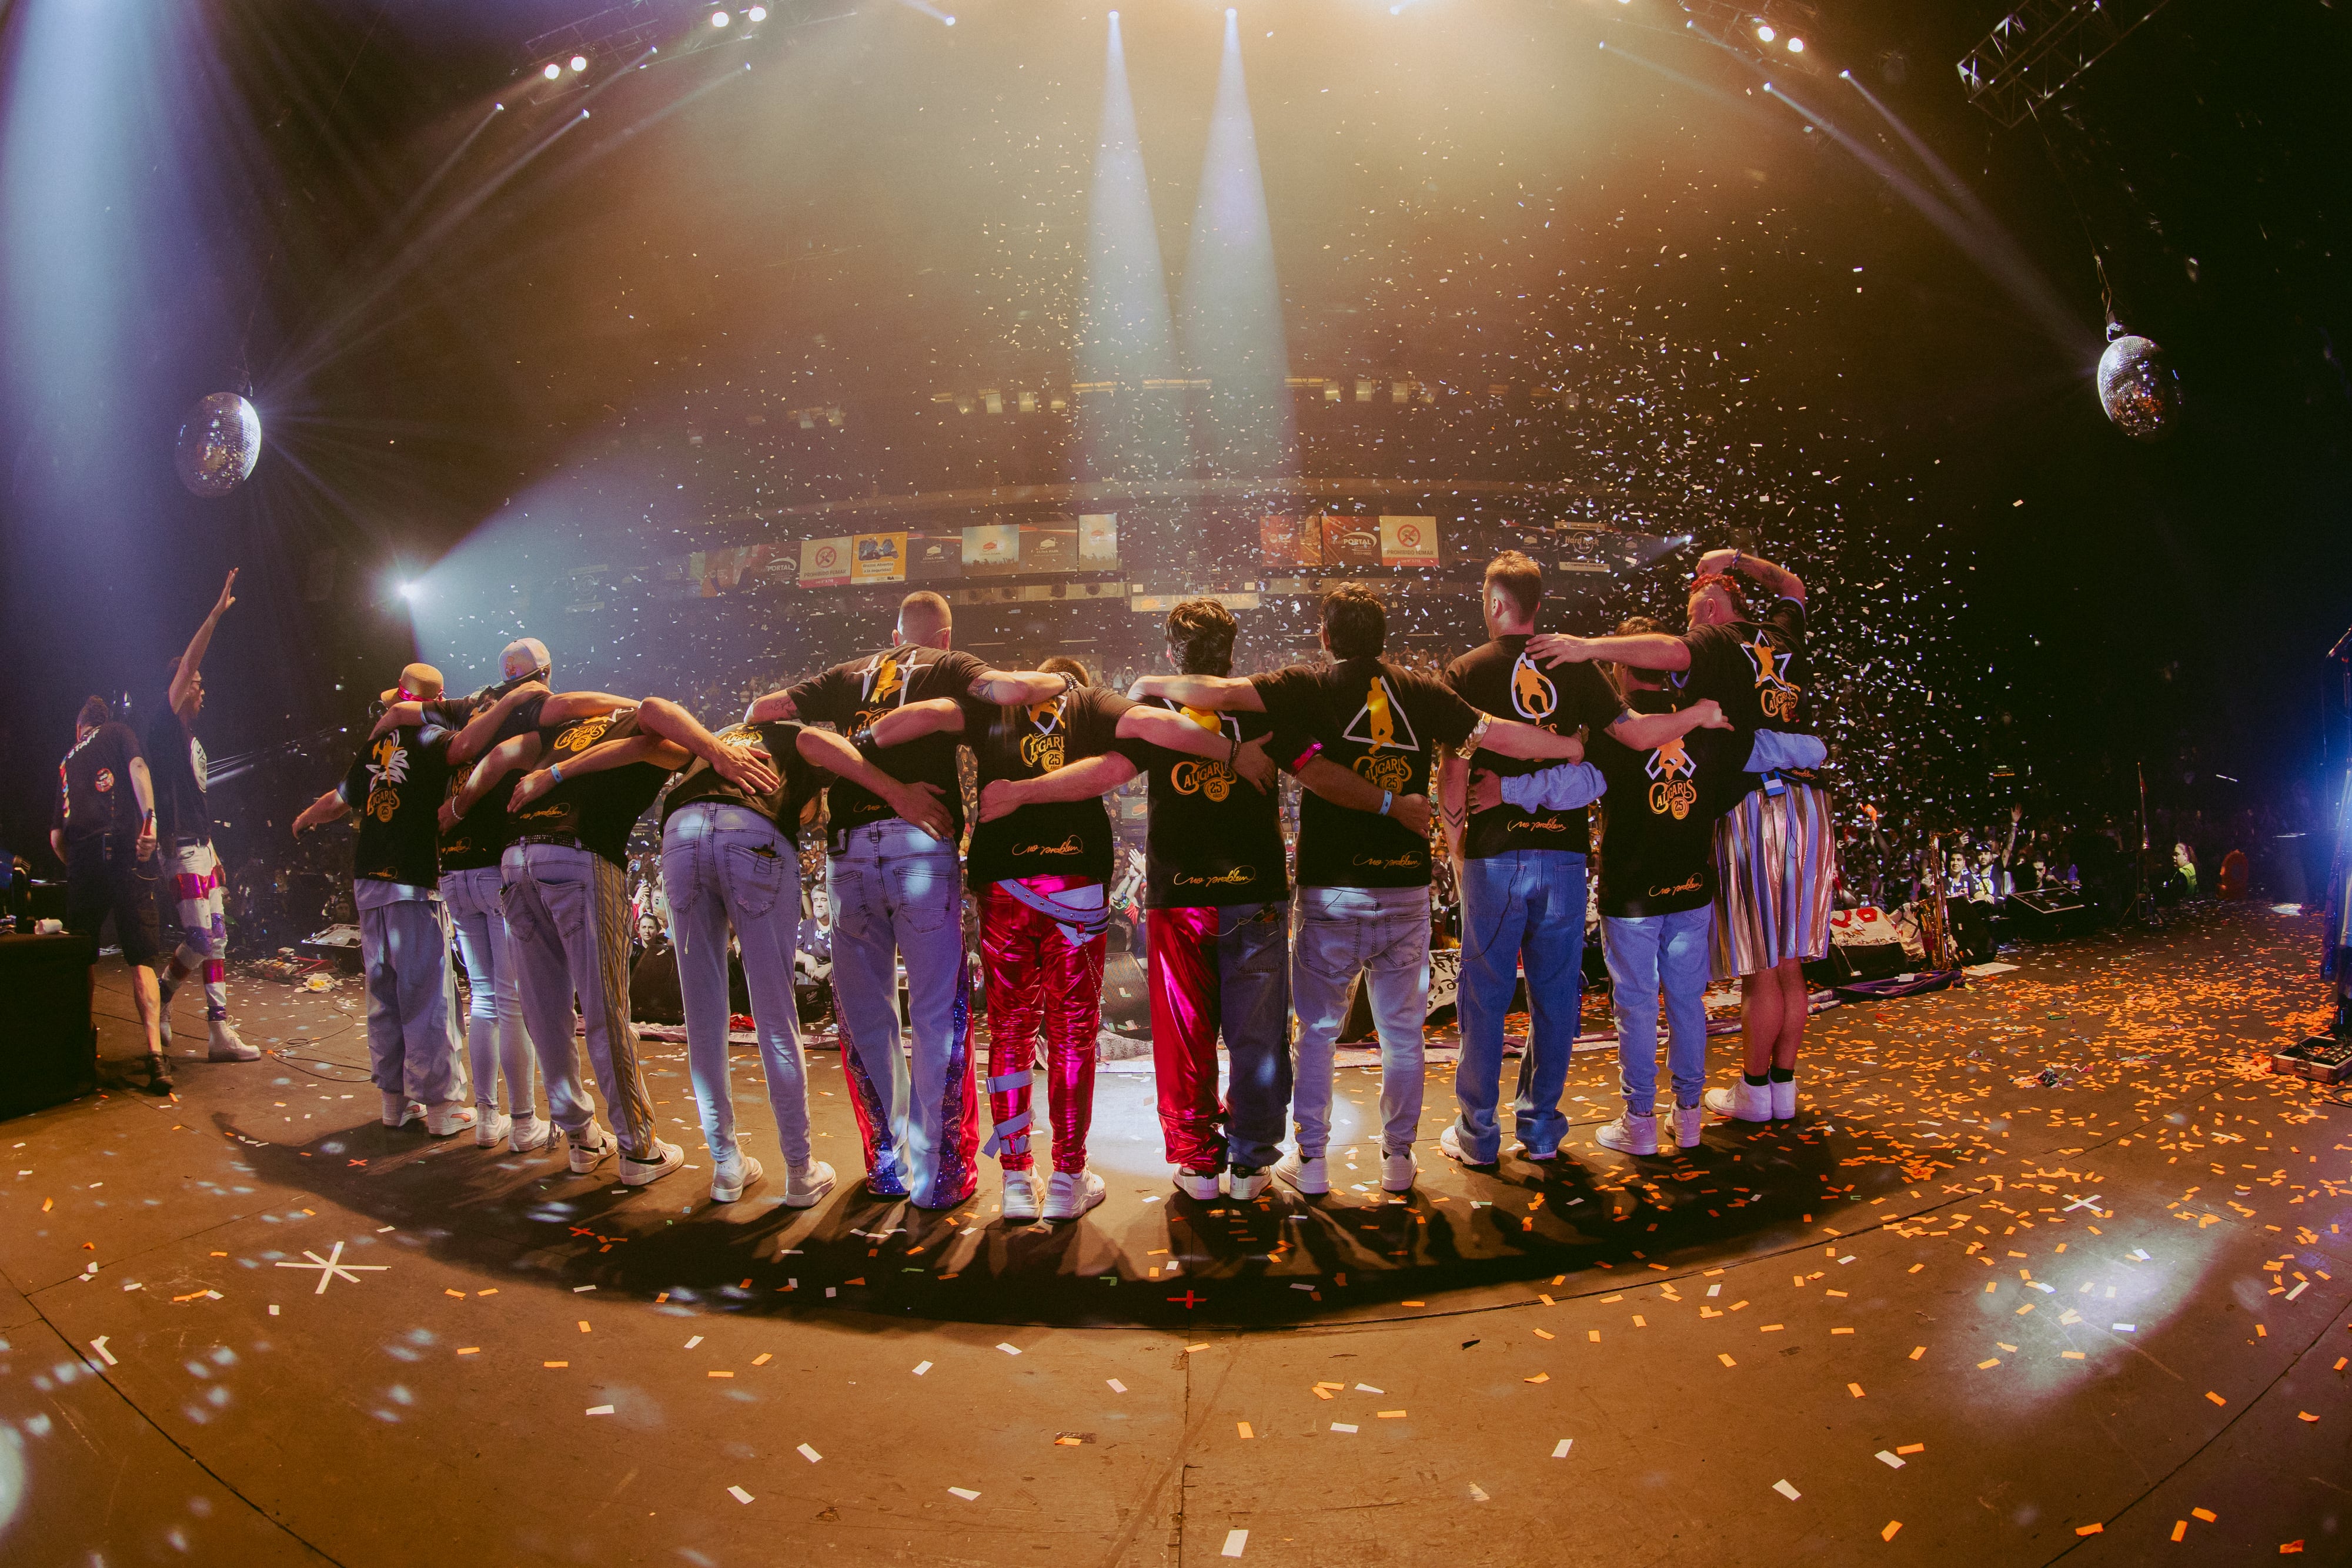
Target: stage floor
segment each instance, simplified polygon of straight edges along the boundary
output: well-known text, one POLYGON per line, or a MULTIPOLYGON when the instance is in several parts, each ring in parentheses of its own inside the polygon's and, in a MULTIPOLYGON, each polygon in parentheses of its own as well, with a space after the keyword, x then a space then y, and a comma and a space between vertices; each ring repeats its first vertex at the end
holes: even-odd
MULTIPOLYGON (((2323 1021, 2316 918, 2236 906, 2151 932, 2004 955, 2022 967, 1959 990, 1818 1016, 1796 1124, 1764 1130, 1717 1123, 1700 1149, 1640 1162, 1597 1148, 1591 1133, 1612 1113, 1613 1058, 1580 1054, 1569 1081, 1570 1158, 1465 1171, 1435 1151, 1452 1108, 1451 1067, 1431 1070, 1417 1193, 1396 1202, 1377 1192, 1377 1071, 1343 1071, 1330 1197, 1196 1205, 1168 1186, 1147 1071, 1104 1071, 1092 1155, 1111 1197, 1079 1224, 1005 1226, 992 1164, 976 1202, 942 1216, 866 1198, 836 1055, 811 1056, 818 1148, 845 1183, 820 1208, 784 1210, 773 1183, 715 1207, 678 1046, 649 1045, 654 1096, 694 1168, 647 1189, 376 1122, 356 984, 317 994, 246 980, 231 998, 247 1038, 277 1054, 246 1066, 182 1060, 175 1101, 119 1087, 133 1039, 120 964, 100 968, 102 1096, 0 1125, 0 1555, 28 1563, 411 1562, 453 1552, 494 1563, 2095 1563, 2271 1561, 2296 1542, 2317 1562, 2352 1561, 2352 1100, 2265 1072, 2267 1049, 2323 1021)), ((752 1052, 735 1053, 739 1123, 772 1173, 779 1161, 752 1052)), ((202 1041, 200 998, 175 1011, 184 1040, 202 1041)))

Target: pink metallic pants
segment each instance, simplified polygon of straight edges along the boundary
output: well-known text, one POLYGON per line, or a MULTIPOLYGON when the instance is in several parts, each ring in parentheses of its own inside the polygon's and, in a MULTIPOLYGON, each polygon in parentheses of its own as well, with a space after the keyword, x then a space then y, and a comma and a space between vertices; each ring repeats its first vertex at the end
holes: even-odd
MULTIPOLYGON (((1054 1168, 1074 1173, 1085 1168, 1091 1116, 1106 940, 1100 936, 1075 947, 1052 919, 1021 903, 995 883, 982 894, 980 938, 985 970, 990 1045, 988 1090, 994 1129, 987 1148, 1008 1172, 1031 1169, 1032 1071, 1038 1034, 1043 1029, 1054 1168)), ((1045 876, 1024 880, 1032 890, 1046 894, 1093 883, 1086 877, 1045 876)))

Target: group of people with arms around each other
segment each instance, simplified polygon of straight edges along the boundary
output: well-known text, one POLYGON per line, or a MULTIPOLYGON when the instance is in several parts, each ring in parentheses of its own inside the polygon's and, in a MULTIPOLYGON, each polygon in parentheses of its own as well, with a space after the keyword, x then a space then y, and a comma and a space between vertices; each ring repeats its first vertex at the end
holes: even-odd
POLYGON ((821 1202, 838 1177, 814 1152, 793 984, 802 833, 825 802, 835 1010, 869 1196, 947 1209, 977 1197, 983 1158, 997 1163, 1007 1219, 1075 1219, 1105 1195, 1087 1161, 1114 833, 1103 795, 1148 776, 1146 925, 1158 1108, 1177 1186, 1194 1199, 1328 1191, 1335 1045, 1354 987, 1364 987, 1380 1040, 1382 1189, 1414 1186, 1429 966, 1433 796, 1464 899, 1457 1112, 1439 1147, 1467 1166, 1498 1162, 1504 1019, 1524 973, 1531 1024, 1512 1106, 1519 1155, 1555 1160, 1568 1127, 1559 1104, 1579 1021, 1592 807, 1602 815, 1599 898, 1619 1029, 1623 1112, 1599 1141, 1635 1155, 1657 1153, 1656 1037, 1663 994, 1676 1143, 1698 1143, 1704 1110, 1757 1124, 1792 1116, 1807 999, 1799 963, 1824 952, 1834 863, 1821 743, 1807 731, 1804 586, 1780 568, 1727 549, 1702 560, 1683 636, 1632 621, 1603 639, 1536 633, 1541 570, 1515 551, 1488 566, 1481 594, 1491 640, 1433 678, 1386 660, 1383 604, 1364 587, 1339 587, 1322 604, 1319 663, 1234 676, 1234 619, 1215 599, 1188 600, 1167 618, 1167 672, 1113 693, 1068 657, 1004 671, 955 648, 949 603, 929 591, 907 596, 888 645, 763 695, 716 734, 672 701, 556 689, 546 645, 526 637, 503 650, 500 684, 458 698, 429 664, 409 664, 343 779, 300 813, 295 833, 352 817, 373 1071, 385 1123, 529 1151, 561 1144, 578 1175, 613 1156, 622 1184, 643 1186, 681 1167, 683 1151, 659 1135, 629 1010, 628 835, 656 802, 693 1088, 718 1201, 733 1201, 767 1175, 739 1143, 728 1076, 728 935, 739 945, 791 1207, 821 1202), (1745 1069, 1732 1087, 1702 1095, 1708 976, 1741 978, 1745 1069), (980 1069, 962 917, 967 887, 976 900, 989 1043, 980 1069), (1280 769, 1303 788, 1293 875, 1272 785, 1280 769), (464 1051, 454 1038, 453 933, 470 983, 464 1051), (977 762, 977 820, 966 824, 957 747, 977 762), (583 1034, 604 1121, 583 1082, 576 1038, 583 1034))

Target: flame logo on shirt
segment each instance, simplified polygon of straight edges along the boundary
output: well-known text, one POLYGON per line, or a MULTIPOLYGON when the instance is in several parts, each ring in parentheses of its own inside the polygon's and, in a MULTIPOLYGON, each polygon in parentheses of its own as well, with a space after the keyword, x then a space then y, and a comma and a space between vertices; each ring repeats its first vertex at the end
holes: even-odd
POLYGON ((1539 723, 1549 718, 1557 711, 1559 700, 1557 686, 1523 652, 1515 663, 1511 678, 1511 696, 1515 711, 1525 720, 1539 723))
POLYGON ((1395 721, 1385 683, 1376 676, 1370 683, 1366 706, 1366 714, 1370 745, 1374 750, 1395 742, 1395 721))
POLYGON ((399 742, 397 730, 380 738, 373 747, 367 769, 371 785, 363 812, 383 822, 391 821, 399 803, 399 788, 408 777, 408 754, 399 742))

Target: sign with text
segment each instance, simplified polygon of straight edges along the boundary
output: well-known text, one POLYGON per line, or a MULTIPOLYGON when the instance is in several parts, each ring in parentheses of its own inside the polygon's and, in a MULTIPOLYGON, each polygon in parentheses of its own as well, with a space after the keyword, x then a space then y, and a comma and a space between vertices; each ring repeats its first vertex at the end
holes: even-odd
POLYGON ((1337 567, 1376 564, 1381 559, 1381 532, 1374 519, 1355 516, 1322 514, 1312 520, 1319 529, 1321 543, 1321 564, 1337 567))
POLYGON ((863 534, 855 537, 852 579, 856 584, 904 581, 908 538, 904 532, 863 534))
POLYGON ((1379 518, 1381 559, 1390 566, 1435 566, 1438 562, 1438 530, 1435 517, 1384 515, 1379 518))
POLYGON ((803 586, 844 586, 852 581, 853 541, 848 536, 804 540, 802 544, 799 580, 803 586))

